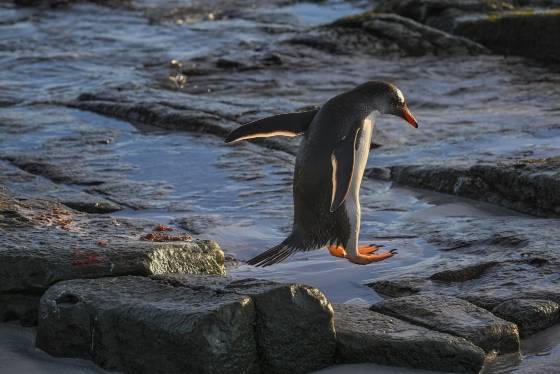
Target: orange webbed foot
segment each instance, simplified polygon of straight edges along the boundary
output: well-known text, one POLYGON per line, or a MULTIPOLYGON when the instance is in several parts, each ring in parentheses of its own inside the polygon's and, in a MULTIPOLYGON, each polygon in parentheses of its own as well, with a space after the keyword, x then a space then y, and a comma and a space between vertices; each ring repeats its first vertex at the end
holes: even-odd
POLYGON ((369 244, 371 245, 363 246, 362 246, 358 248, 358 252, 361 254, 369 254, 373 253, 378 250, 384 247, 385 246, 381 245, 369 244))
POLYGON ((334 245, 330 245, 328 248, 329 251, 332 256, 343 258, 346 258, 346 252, 344 248, 340 246, 334 245))
POLYGON ((390 251, 377 254, 363 254, 359 253, 357 257, 353 258, 349 258, 347 257, 350 262, 357 264, 364 265, 369 264, 373 262, 377 262, 382 261, 394 256, 396 253, 396 249, 394 249, 390 251))

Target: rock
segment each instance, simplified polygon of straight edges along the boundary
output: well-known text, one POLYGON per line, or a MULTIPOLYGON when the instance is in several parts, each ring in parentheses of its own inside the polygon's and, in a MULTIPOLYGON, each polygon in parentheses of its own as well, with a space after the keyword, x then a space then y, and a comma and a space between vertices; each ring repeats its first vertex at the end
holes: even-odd
POLYGON ((527 299, 513 299, 504 302, 495 307, 491 312, 501 318, 513 322, 518 325, 522 337, 526 337, 534 333, 552 326, 560 320, 560 305, 549 300, 527 299))
POLYGON ((560 60, 560 54, 558 50, 560 30, 560 23, 558 19, 560 12, 554 8, 558 6, 558 2, 551 0, 525 0, 495 1, 473 0, 459 2, 446 0, 413 0, 397 1, 393 0, 382 3, 378 10, 393 12, 456 35, 463 36, 479 43, 498 53, 507 54, 514 54, 552 62, 560 60))
POLYGON ((336 343, 335 338, 332 307, 326 298, 316 289, 299 285, 288 285, 262 280, 249 279, 233 281, 227 278, 217 277, 174 275, 170 276, 165 275, 154 278, 174 284, 197 289, 209 287, 218 293, 229 292, 250 296, 254 302, 257 313, 256 328, 256 335, 262 370, 267 373, 305 373, 332 365, 334 358, 336 343))
POLYGON ((407 18, 394 14, 367 12, 355 16, 351 16, 340 19, 330 24, 305 33, 290 40, 292 43, 303 44, 335 52, 355 52, 382 54, 398 52, 411 56, 420 56, 428 54, 440 55, 459 54, 477 54, 485 52, 485 48, 478 44, 463 38, 454 36, 442 31, 426 26, 407 18))
POLYGON ((22 195, 29 198, 39 198, 59 201, 66 206, 79 211, 89 213, 109 213, 123 209, 120 205, 101 197, 92 195, 65 184, 58 184, 46 178, 29 173, 21 169, 7 161, 0 161, 0 184, 13 191, 18 191, 18 195, 22 195))
POLYGON ((429 278, 436 281, 451 282, 463 282, 478 278, 483 275, 485 271, 497 265, 497 262, 485 262, 476 264, 457 269, 450 269, 435 273, 429 278))
POLYGON ((304 373, 331 365, 334 361, 335 339, 331 306, 318 290, 304 286, 280 284, 267 281, 247 280, 234 281, 224 277, 188 276, 155 276, 150 279, 139 277, 104 278, 92 280, 76 280, 61 282, 50 288, 41 299, 37 346, 54 355, 90 358, 103 367, 120 370, 126 373, 182 373, 187 372, 218 373, 304 373), (138 357, 150 357, 142 365, 138 364, 138 357))
POLYGON ((251 298, 233 293, 218 294, 209 290, 194 290, 184 287, 175 287, 142 277, 120 277, 91 280, 75 280, 58 283, 46 292, 41 301, 37 339, 36 346, 55 356, 78 357, 93 360, 100 366, 129 373, 259 373, 253 324, 255 320, 255 309, 251 298))
MULTIPOLYGON (((499 305, 513 299, 541 299, 560 303, 560 291, 554 277, 560 270, 560 264, 553 258, 555 252, 548 252, 549 260, 536 256, 518 260, 484 262, 465 265, 453 265, 453 259, 449 256, 443 261, 441 266, 446 270, 440 270, 433 273, 402 276, 396 279, 386 279, 373 282, 368 285, 380 293, 392 297, 408 296, 420 293, 434 293, 457 297, 468 301, 491 312, 499 305)), ((540 237, 541 233, 534 231, 544 243, 548 243, 548 239, 540 237)), ((494 247, 494 251, 499 250, 494 247)))
POLYGON ((2 320, 18 318, 29 320, 36 312, 36 301, 45 289, 54 283, 63 280, 81 278, 92 278, 132 274, 143 275, 180 272, 198 274, 224 274, 224 254, 216 242, 209 241, 165 242, 152 242, 140 240, 141 235, 152 228, 153 224, 139 220, 116 219, 103 216, 92 216, 73 211, 56 202, 32 199, 19 200, 0 190, 0 227, 2 231, 0 238, 0 297, 7 302, 0 313, 2 320))
POLYGON ((459 22, 454 30, 455 33, 479 42, 494 51, 503 54, 513 54, 537 59, 550 62, 560 62, 560 10, 555 10, 535 11, 531 10, 507 12, 468 18, 459 22))
POLYGON ((51 180, 56 183, 61 183, 81 185, 95 185, 103 183, 103 180, 91 175, 87 172, 69 162, 63 167, 43 159, 35 157, 23 156, 7 156, 3 157, 21 169, 31 174, 39 175, 51 180))
MULTIPOLYGON (((68 107, 77 108, 128 121, 137 124, 142 123, 169 130, 199 132, 216 135, 224 137, 240 125, 249 121, 256 119, 261 116, 239 120, 240 108, 232 105, 209 99, 201 99, 194 95, 187 95, 188 105, 170 100, 147 101, 143 98, 135 99, 131 91, 124 94, 97 94, 89 93, 83 94, 76 100, 65 103, 68 107), (232 113, 239 113, 234 117, 232 113)), ((298 139, 271 138, 253 141, 256 143, 291 154, 295 154, 297 150, 298 139)), ((105 193, 107 189, 114 187, 108 184, 103 186, 95 186, 92 190, 105 193)), ((157 95, 157 90, 152 94, 157 95)))
POLYGON ((462 338, 420 327, 386 315, 371 311, 361 306, 343 305, 334 305, 339 360, 344 363, 372 362, 381 364, 451 372, 466 372, 479 373, 486 355, 482 349, 462 338))
POLYGON ((163 101, 138 102, 117 97, 91 94, 81 94, 77 101, 66 103, 69 106, 91 111, 116 118, 123 119, 135 123, 148 123, 152 125, 167 129, 210 133, 217 135, 224 136, 239 125, 226 118, 221 117, 219 111, 213 111, 210 103, 205 103, 208 108, 202 109, 205 104, 194 105, 179 107, 173 103, 167 103, 163 101))
POLYGON ((195 235, 199 235, 217 227, 220 220, 220 217, 217 215, 190 215, 187 217, 177 218, 174 222, 176 225, 191 233, 195 235))
POLYGON ((37 324, 37 314, 39 305, 40 295, 31 293, 0 293, 0 321, 4 321, 19 320, 20 323, 25 326, 32 326, 37 324))
POLYGON ((56 8, 69 6, 78 3, 85 3, 87 2, 105 6, 113 7, 117 7, 124 6, 131 7, 131 0, 14 0, 14 3, 19 6, 31 7, 35 7, 39 6, 43 7, 56 8))
POLYGON ((433 294, 419 294, 415 295, 386 300, 378 304, 374 304, 371 308, 375 311, 386 314, 432 329, 465 338, 488 352, 496 351, 502 353, 517 352, 519 348, 519 337, 518 330, 516 325, 498 318, 486 310, 476 306, 464 300, 453 297, 433 294))
MULTIPOLYGON (((385 172, 391 180, 401 184, 444 192, 488 202, 526 213, 547 217, 560 216, 560 156, 542 159, 532 159, 494 164, 478 164, 470 166, 417 165, 407 166, 400 165, 389 167, 389 173, 385 172)), ((377 170, 372 170, 369 175, 380 177, 381 172, 377 170)))
POLYGON ((76 201, 68 200, 62 201, 63 204, 69 207, 78 211, 89 213, 110 213, 121 210, 123 208, 115 203, 107 200, 101 199, 93 199, 89 201, 76 201))

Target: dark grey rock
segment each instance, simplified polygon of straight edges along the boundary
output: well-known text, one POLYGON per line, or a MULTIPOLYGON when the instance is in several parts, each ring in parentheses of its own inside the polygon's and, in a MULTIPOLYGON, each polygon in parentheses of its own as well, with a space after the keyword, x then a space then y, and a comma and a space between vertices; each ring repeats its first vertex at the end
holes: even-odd
POLYGON ((334 361, 336 343, 332 307, 322 293, 315 288, 299 285, 283 284, 262 280, 247 279, 234 281, 223 277, 192 276, 186 275, 154 276, 154 278, 165 282, 195 289, 211 289, 218 293, 231 292, 252 297, 257 312, 256 327, 256 335, 262 371, 268 373, 305 373, 332 365, 334 361))
POLYGON ((560 62, 560 13, 558 9, 544 11, 524 10, 492 14, 460 20, 454 30, 456 34, 472 39, 501 54, 514 54, 551 62, 560 62))
POLYGON ((557 19, 560 14, 556 8, 559 4, 556 0, 523 0, 495 1, 473 0, 465 1, 435 0, 410 0, 400 1, 393 0, 383 2, 378 10, 393 12, 445 31, 471 39, 483 45, 496 52, 504 54, 514 54, 547 61, 560 61, 560 55, 558 51, 560 29, 560 24, 557 19))
POLYGON ((550 300, 528 299, 513 299, 504 302, 495 307, 491 312, 501 318, 513 322, 518 325, 522 337, 526 337, 555 324, 560 320, 560 305, 550 300))
POLYGON ((78 167, 70 162, 63 167, 38 157, 22 156, 6 156, 4 157, 21 169, 31 174, 43 176, 51 180, 56 183, 61 183, 83 185, 94 185, 103 183, 103 180, 94 176, 78 167))
POLYGON ((127 277, 64 281, 53 286, 42 296, 39 318, 37 346, 54 355, 80 357, 93 360, 103 367, 121 370, 127 373, 181 373, 185 372, 216 373, 250 373, 255 372, 278 373, 304 373, 333 365, 336 345, 332 307, 320 292, 310 287, 254 280, 236 280, 214 276, 192 276, 160 275, 149 278, 127 277))
POLYGON ((464 38, 454 36, 440 30, 429 27, 407 18, 394 14, 367 12, 359 15, 346 17, 338 20, 333 23, 304 33, 291 39, 291 43, 303 44, 335 52, 357 52, 379 54, 385 54, 395 52, 412 56, 420 56, 428 54, 441 55, 464 54, 477 54, 485 52, 485 48, 478 44, 464 38))
POLYGON ((519 333, 516 325, 510 322, 505 321, 497 317, 486 310, 464 300, 453 297, 433 294, 420 294, 387 300, 372 306, 372 310, 406 320, 407 321, 439 331, 463 337, 488 352, 496 351, 502 353, 515 352, 519 351, 519 333))
POLYGON ((478 373, 483 365, 485 357, 484 351, 465 339, 447 334, 431 330, 382 314, 372 311, 360 306, 344 305, 335 305, 335 322, 337 334, 339 360, 344 363, 372 362, 387 365, 404 366, 423 369, 438 370, 449 372, 465 372, 478 373))
MULTIPOLYGON (((224 103, 217 100, 196 98, 196 95, 189 95, 187 104, 179 104, 172 100, 163 99, 156 102, 147 100, 142 97, 137 99, 133 97, 131 92, 126 92, 126 96, 114 93, 106 94, 84 93, 77 100, 65 103, 68 107, 77 108, 128 121, 135 124, 147 124, 169 130, 199 132, 217 135, 224 137, 240 125, 251 120, 258 119, 254 115, 250 118, 239 118, 242 114, 239 107, 224 103)), ((290 140, 279 138, 255 140, 255 143, 292 154, 296 154, 298 139, 290 140)), ((105 193, 110 186, 96 186, 94 190, 105 193)), ((152 94, 157 95, 157 90, 152 94)))
POLYGON ((369 175, 373 177, 385 176, 389 175, 390 179, 401 184, 444 192, 488 202, 523 212, 547 217, 560 216, 560 158, 554 158, 521 160, 514 162, 495 164, 479 164, 471 166, 416 165, 408 166, 401 165, 390 167, 388 171, 371 170, 369 175))
MULTIPOLYGON (((392 297, 408 296, 423 292, 435 293, 458 297, 490 311, 503 303, 513 299, 536 299, 549 300, 560 304, 560 290, 555 279, 560 270, 560 265, 556 259, 555 249, 544 243, 546 256, 539 257, 534 254, 519 260, 506 260, 466 264, 454 264, 453 256, 447 256, 447 260, 435 268, 444 268, 431 274, 431 269, 425 274, 417 273, 416 276, 410 275, 392 279, 385 279, 373 282, 368 285, 380 293, 392 297)), ((534 228, 528 227, 545 243, 549 243, 549 239, 541 237, 541 233, 534 228)), ((499 247, 491 247, 495 252, 500 251, 499 247)), ((466 230, 465 235, 473 235, 466 230)), ((531 248, 535 249, 538 242, 531 248)), ((488 247, 483 246, 486 252, 488 247)))
POLYGON ((37 346, 54 356, 78 357, 92 360, 103 367, 130 373, 257 373, 259 369, 253 324, 255 320, 255 309, 251 298, 233 293, 218 294, 209 290, 194 290, 184 287, 174 287, 164 283, 140 277, 121 277, 92 280, 75 280, 58 283, 44 294, 41 301, 37 339, 37 346))
POLYGON ((24 293, 10 292, 8 293, 0 293, 0 321, 4 321, 19 320, 20 323, 25 326, 31 326, 36 325, 40 296, 39 294, 29 293, 24 293))
POLYGON ((90 200, 83 201, 63 200, 62 203, 67 206, 78 211, 89 213, 110 213, 118 211, 122 209, 122 207, 115 203, 107 200, 101 199, 92 199, 90 200))
POLYGON ((187 217, 183 217, 175 220, 174 224, 195 235, 199 235, 206 232, 210 229, 217 227, 219 222, 219 217, 216 215, 190 215, 187 217))
POLYGON ((238 126, 238 124, 221 116, 219 112, 201 108, 197 105, 186 105, 182 107, 178 107, 172 103, 160 102, 148 102, 122 101, 117 97, 94 95, 96 94, 82 94, 77 101, 68 103, 69 106, 87 110, 136 123, 149 123, 150 125, 168 129, 211 133, 217 135, 225 136, 232 130, 238 126))
POLYGON ((2 232, 0 239, 0 294, 5 303, 1 315, 3 319, 21 318, 25 320, 33 319, 34 311, 30 309, 42 292, 52 284, 61 280, 81 278, 93 278, 131 274, 144 275, 167 273, 224 274, 224 254, 215 241, 152 242, 139 239, 147 232, 151 232, 154 223, 84 214, 70 210, 63 205, 49 200, 28 199, 18 200, 4 191, 0 191, 0 228, 2 232), (26 295, 34 295, 29 302, 26 295))

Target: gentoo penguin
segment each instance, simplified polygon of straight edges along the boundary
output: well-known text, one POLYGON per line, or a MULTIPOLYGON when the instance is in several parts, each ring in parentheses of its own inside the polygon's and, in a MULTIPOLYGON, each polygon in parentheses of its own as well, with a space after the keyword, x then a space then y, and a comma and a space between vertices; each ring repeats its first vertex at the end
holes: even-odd
POLYGON ((358 247, 361 218, 359 191, 369 152, 375 120, 379 114, 391 114, 401 117, 417 129, 418 123, 408 108, 402 93, 394 84, 378 81, 370 81, 328 100, 320 109, 296 113, 282 114, 248 123, 231 132, 226 139, 226 143, 250 139, 278 136, 295 136, 304 134, 297 153, 293 183, 294 216, 291 234, 280 244, 249 260, 248 265, 266 266, 280 262, 296 252, 317 249, 327 245, 331 255, 347 259, 355 264, 366 264, 387 259, 395 254, 394 250, 374 254, 381 246, 371 245, 358 247))

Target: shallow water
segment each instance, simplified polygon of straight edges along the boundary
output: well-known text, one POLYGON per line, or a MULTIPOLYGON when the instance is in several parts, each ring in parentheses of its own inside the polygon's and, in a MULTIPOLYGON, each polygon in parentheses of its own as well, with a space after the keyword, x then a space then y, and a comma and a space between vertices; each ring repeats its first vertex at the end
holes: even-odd
MULTIPOLYGON (((126 207, 114 215, 138 218, 178 226, 183 218, 199 237, 216 239, 224 250, 244 260, 281 241, 290 230, 292 210, 291 183, 293 156, 252 144, 224 145, 222 139, 209 135, 172 132, 129 123, 58 105, 62 101, 75 99, 80 93, 121 88, 141 93, 148 86, 164 95, 181 97, 181 93, 164 89, 148 67, 207 55, 226 46, 275 40, 280 31, 318 25, 364 9, 364 2, 298 3, 277 8, 257 7, 236 17, 224 17, 211 22, 200 21, 218 8, 169 12, 173 5, 144 1, 129 10, 81 4, 61 9, 14 8, 11 4, 0 3, 0 106, 0 154, 34 154, 65 165, 69 161, 94 176, 120 181, 112 191, 85 185, 56 186, 106 197, 126 207), (135 186, 135 196, 120 192, 123 185, 135 186)), ((424 122, 420 133, 386 117, 376 133, 383 145, 368 162, 376 166, 426 162, 444 158, 467 163, 476 160, 516 157, 544 157, 560 151, 560 129, 556 124, 560 94, 556 88, 560 78, 541 67, 517 60, 486 56, 476 60, 449 58, 376 58, 345 61, 349 64, 291 70, 244 72, 231 77, 195 78, 196 88, 188 83, 183 91, 216 98, 240 107, 276 112, 321 102, 336 93, 368 78, 396 80, 405 90, 417 117, 424 122)), ((235 277, 256 277, 304 283, 319 287, 333 302, 371 303, 381 297, 362 283, 424 267, 440 259, 440 250, 407 229, 422 224, 445 221, 450 230, 461 220, 474 219, 491 224, 494 217, 508 217, 511 221, 531 219, 518 213, 481 203, 429 192, 397 187, 388 182, 368 180, 362 185, 362 241, 400 249, 394 258, 371 266, 359 267, 329 256, 326 249, 299 254, 284 263, 264 269, 243 265, 230 272, 235 277)), ((87 362, 51 358, 32 348, 33 330, 4 324, 0 326, 0 373, 88 373, 103 372, 87 362)), ((534 336, 523 343, 523 359, 504 355, 484 369, 488 373, 560 372, 560 329, 555 327, 534 336)), ((367 365, 328 369, 325 373, 370 371, 395 373, 398 369, 367 365)), ((16 192, 26 189, 15 181, 8 186, 16 192)), ((188 3, 177 2, 178 10, 188 3)), ((403 369, 401 373, 422 373, 403 369)))

